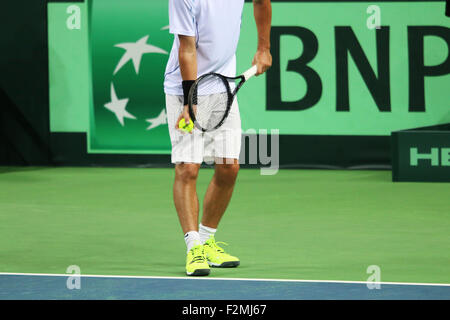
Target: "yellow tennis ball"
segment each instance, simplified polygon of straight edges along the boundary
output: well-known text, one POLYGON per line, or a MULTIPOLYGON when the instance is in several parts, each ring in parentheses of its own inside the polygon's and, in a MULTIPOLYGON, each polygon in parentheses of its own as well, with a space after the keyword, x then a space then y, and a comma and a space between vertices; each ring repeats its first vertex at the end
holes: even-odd
POLYGON ((190 119, 189 124, 186 124, 185 120, 186 119, 182 118, 179 123, 179 128, 183 131, 188 133, 192 131, 194 127, 193 121, 191 120, 190 119))

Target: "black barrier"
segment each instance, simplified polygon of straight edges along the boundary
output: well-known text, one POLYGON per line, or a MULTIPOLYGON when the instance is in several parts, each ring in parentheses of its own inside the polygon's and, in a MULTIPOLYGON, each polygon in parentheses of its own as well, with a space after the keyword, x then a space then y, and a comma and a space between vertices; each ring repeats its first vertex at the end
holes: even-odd
POLYGON ((2 21, 0 49, 1 54, 0 65, 0 165, 41 165, 50 163, 49 136, 49 118, 48 67, 46 9, 46 1, 39 1, 16 0, 2 2, 2 21))
POLYGON ((444 125, 425 127, 394 132, 392 134, 392 165, 393 169, 392 174, 393 181, 430 182, 450 182, 450 124, 444 124, 444 125))

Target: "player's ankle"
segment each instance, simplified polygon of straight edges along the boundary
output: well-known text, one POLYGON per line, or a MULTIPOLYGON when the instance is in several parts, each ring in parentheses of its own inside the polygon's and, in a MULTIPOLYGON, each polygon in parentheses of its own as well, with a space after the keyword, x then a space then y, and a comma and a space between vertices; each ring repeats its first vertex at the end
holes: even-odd
POLYGON ((193 247, 197 245, 202 244, 201 239, 200 241, 200 236, 198 231, 190 231, 186 233, 184 237, 187 248, 187 252, 189 252, 193 247))
POLYGON ((199 225, 199 230, 200 240, 203 245, 208 239, 209 239, 211 235, 214 236, 217 230, 217 229, 205 226, 201 223, 199 225))

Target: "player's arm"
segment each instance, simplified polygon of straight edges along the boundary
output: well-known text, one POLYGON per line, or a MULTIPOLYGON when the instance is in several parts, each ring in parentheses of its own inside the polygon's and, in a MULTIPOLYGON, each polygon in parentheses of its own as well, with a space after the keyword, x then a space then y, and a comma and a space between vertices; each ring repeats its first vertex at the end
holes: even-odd
POLYGON ((176 127, 178 130, 179 122, 183 117, 187 123, 189 123, 190 119, 187 103, 187 99, 190 88, 195 81, 197 77, 197 59, 196 42, 195 37, 190 36, 178 35, 180 44, 179 49, 179 58, 180 70, 183 81, 184 101, 184 108, 182 113, 179 117, 176 123, 176 127))
POLYGON ((180 69, 183 81, 189 81, 191 80, 195 81, 197 78, 197 59, 196 42, 196 38, 190 36, 178 35, 180 44, 179 49, 179 59, 180 69))
POLYGON ((270 35, 272 15, 272 11, 271 4, 270 0, 253 0, 254 10, 254 16, 257 28, 258 38, 258 42, 257 51, 254 57, 253 61, 253 65, 257 65, 258 69, 257 75, 264 73, 272 64, 272 57, 270 51, 270 35))

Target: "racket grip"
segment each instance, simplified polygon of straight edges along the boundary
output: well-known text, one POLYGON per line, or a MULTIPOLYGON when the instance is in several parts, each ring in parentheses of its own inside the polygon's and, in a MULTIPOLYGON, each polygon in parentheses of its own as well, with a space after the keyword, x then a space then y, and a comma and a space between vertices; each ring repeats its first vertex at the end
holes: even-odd
POLYGON ((257 65, 255 65, 253 66, 245 72, 243 74, 244 79, 245 77, 245 81, 249 80, 252 77, 256 75, 257 71, 257 65))

